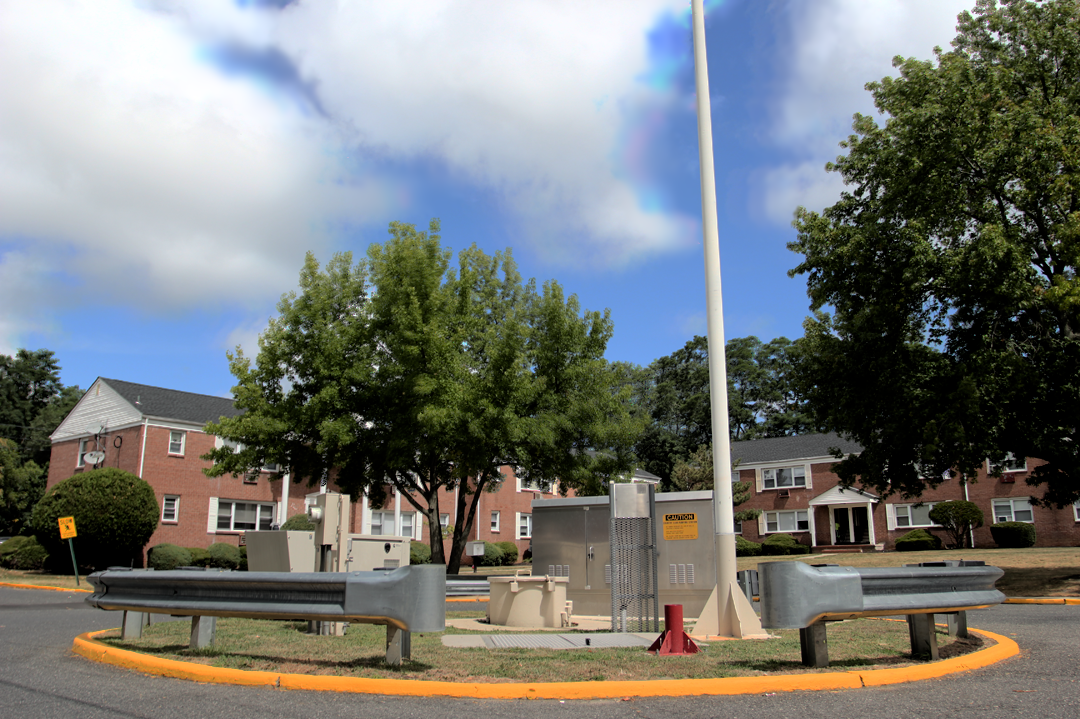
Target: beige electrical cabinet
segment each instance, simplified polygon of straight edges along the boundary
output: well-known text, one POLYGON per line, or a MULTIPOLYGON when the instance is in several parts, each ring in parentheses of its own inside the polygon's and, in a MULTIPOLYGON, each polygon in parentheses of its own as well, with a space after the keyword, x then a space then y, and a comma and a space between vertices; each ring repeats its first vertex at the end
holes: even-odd
POLYGON ((286 572, 313 572, 317 570, 316 559, 315 533, 311 531, 247 531, 245 535, 249 571, 286 572))
POLYGON ((348 551, 346 562, 346 571, 372 571, 378 569, 393 569, 410 565, 410 537, 400 536, 350 534, 347 541, 348 551))

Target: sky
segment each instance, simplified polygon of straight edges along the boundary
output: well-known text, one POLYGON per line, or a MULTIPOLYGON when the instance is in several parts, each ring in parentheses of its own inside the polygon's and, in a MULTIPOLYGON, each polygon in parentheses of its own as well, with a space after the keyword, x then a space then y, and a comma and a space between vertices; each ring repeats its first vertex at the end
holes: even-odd
MULTIPOLYGON (((706 331, 699 163, 689 2, 685 0, 416 0, 410 3, 313 0, 0 0, 0 355, 46 347, 57 355, 64 384, 88 387, 97 376, 226 397, 234 383, 225 352, 240 345, 250 357, 281 296, 295 289, 306 251, 325 264, 338 251, 364 256, 370 244, 386 241, 388 223, 441 221, 443 244, 456 252, 473 244, 490 253, 511 248, 523 277, 557 281, 587 309, 610 309, 615 328, 607 359, 646 365, 706 331)), ((706 30, 726 337, 798 338, 809 310, 804 278, 787 276, 800 257, 787 249, 795 207, 821 209, 837 201, 843 185, 824 165, 839 155, 854 113, 876 113, 864 83, 891 75, 894 55, 930 59, 955 36, 956 16, 975 0, 706 0, 706 30)))

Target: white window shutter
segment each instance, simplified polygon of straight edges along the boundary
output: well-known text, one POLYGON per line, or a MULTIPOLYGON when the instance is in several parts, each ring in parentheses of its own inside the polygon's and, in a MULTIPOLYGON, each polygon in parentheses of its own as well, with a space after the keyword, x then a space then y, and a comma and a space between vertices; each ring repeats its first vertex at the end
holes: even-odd
POLYGON ((208 533, 215 533, 217 528, 217 517, 219 500, 216 496, 209 499, 208 521, 207 530, 208 533))
POLYGON ((891 531, 896 529, 896 513, 894 504, 886 504, 886 509, 887 529, 891 531))
POLYGON ((766 533, 766 516, 764 512, 763 512, 757 516, 758 532, 759 536, 764 536, 766 533))
POLYGON ((808 464, 804 467, 805 479, 805 489, 812 489, 812 466, 808 464))
POLYGON ((515 512, 515 526, 514 533, 515 539, 521 539, 521 534, 520 530, 521 526, 521 512, 515 512))
POLYGON ((764 482, 763 473, 760 468, 755 470, 755 479, 756 491, 760 493, 764 490, 764 482))

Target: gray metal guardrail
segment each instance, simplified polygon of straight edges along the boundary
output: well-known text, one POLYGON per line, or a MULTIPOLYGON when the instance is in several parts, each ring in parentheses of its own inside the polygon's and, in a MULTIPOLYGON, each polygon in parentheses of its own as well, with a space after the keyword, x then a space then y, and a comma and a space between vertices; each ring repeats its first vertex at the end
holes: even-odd
POLYGON ((966 633, 965 611, 1000 604, 1006 597, 993 586, 1003 573, 1000 568, 989 566, 912 566, 892 568, 862 568, 831 566, 814 567, 798 561, 759 563, 761 620, 764 628, 800 628, 804 663, 813 666, 828 666, 828 657, 825 622, 860 617, 907 615, 913 654, 938 658, 933 614, 960 614, 962 621, 961 633, 966 633))
POLYGON ((487 578, 479 579, 466 579, 450 577, 448 575, 446 585, 446 597, 477 596, 486 596, 490 594, 490 584, 487 578))
MULTIPOLYGON (((193 617, 191 643, 195 648, 213 643, 214 622, 200 622, 201 618, 232 617, 366 623, 387 626, 387 661, 395 665, 409 655, 408 631, 442 631, 445 627, 445 567, 441 565, 417 565, 382 572, 315 573, 112 570, 94 573, 88 578, 95 590, 85 601, 100 609, 150 614, 154 613, 193 617)), ((141 633, 142 617, 137 617, 137 632, 141 633)), ((130 623, 125 619, 125 634, 130 623)))

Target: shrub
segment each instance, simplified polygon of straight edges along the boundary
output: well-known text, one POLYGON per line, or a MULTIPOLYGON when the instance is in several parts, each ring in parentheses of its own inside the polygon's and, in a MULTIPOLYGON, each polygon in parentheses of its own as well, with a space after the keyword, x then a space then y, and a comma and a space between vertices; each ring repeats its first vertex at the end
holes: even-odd
POLYGON ((917 529, 909 532, 896 540, 896 551, 925 551, 941 549, 942 544, 940 538, 924 529, 917 529))
POLYGON ((211 559, 208 550, 204 548, 192 547, 187 548, 191 556, 189 566, 206 567, 211 566, 211 559))
POLYGON ((781 533, 771 535, 761 544, 762 554, 775 556, 784 555, 796 555, 809 553, 809 547, 798 542, 790 535, 781 533))
POLYGON ((973 502, 960 500, 952 500, 937 503, 929 510, 929 518, 944 528, 950 539, 950 548, 964 548, 970 546, 970 533, 972 529, 982 527, 984 518, 982 510, 973 502))
POLYGON ((513 565, 518 561, 519 555, 517 544, 511 541, 503 541, 495 543, 503 553, 503 556, 501 562, 504 565, 513 565))
POLYGON ((225 543, 215 543, 210 545, 208 551, 210 558, 210 566, 219 568, 230 569, 237 569, 240 563, 241 555, 239 548, 233 545, 225 543))
POLYGON ((755 556, 760 556, 762 553, 762 545, 758 543, 747 540, 737 535, 736 540, 736 556, 748 557, 755 556))
POLYGON ((306 514, 302 513, 288 518, 286 522, 279 529, 289 531, 314 531, 317 527, 316 523, 311 520, 306 514))
POLYGON ((101 468, 74 475, 51 488, 34 508, 32 522, 34 533, 41 545, 56 558, 67 553, 66 543, 60 539, 57 519, 66 516, 74 517, 78 534, 74 542, 77 558, 86 566, 96 568, 140 562, 142 550, 157 527, 160 509, 153 490, 148 483, 131 473, 115 468, 101 468))
POLYGON ((165 571, 175 569, 180 566, 190 566, 192 559, 191 553, 186 549, 173 544, 164 543, 152 547, 148 554, 148 565, 157 571, 165 571))
POLYGON ((239 548, 241 557, 237 569, 240 571, 248 571, 248 562, 247 547, 243 546, 239 548))
POLYGON ((42 569, 49 557, 47 550, 33 537, 18 536, 10 539, 0 546, 0 565, 7 568, 24 570, 35 569, 42 569))
POLYGON ((991 525, 990 530, 994 540, 999 548, 1024 548, 1034 546, 1036 539, 1036 530, 1033 524, 1021 522, 1002 522, 991 525))
POLYGON ((502 563, 503 553, 497 544, 488 542, 484 542, 484 553, 483 557, 473 557, 474 562, 478 561, 479 566, 497 566, 502 563))
POLYGON ((427 564, 431 562, 431 550, 429 545, 422 542, 414 541, 410 541, 410 564, 416 565, 427 564))

